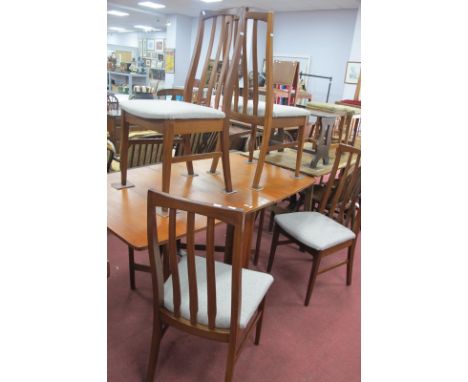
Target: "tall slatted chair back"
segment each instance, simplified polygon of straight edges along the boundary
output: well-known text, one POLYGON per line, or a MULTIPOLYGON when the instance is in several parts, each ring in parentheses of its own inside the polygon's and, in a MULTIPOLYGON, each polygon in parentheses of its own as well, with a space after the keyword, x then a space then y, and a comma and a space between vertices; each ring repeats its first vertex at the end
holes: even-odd
POLYGON ((356 228, 354 222, 359 221, 360 215, 356 221, 356 214, 360 214, 360 208, 355 208, 360 199, 361 189, 361 168, 360 164, 361 154, 361 150, 345 144, 340 144, 337 149, 334 164, 322 198, 320 203, 318 212, 322 213, 344 225, 353 229, 356 228), (344 156, 346 159, 346 165, 340 169, 339 165, 344 156))
POLYGON ((200 17, 194 51, 185 84, 184 93, 184 100, 187 102, 193 102, 202 105, 213 107, 219 109, 221 102, 228 71, 234 38, 238 27, 239 17, 237 9, 227 9, 218 11, 202 11, 200 17))
POLYGON ((181 315, 181 277, 178 264, 179 260, 176 249, 176 229, 178 217, 177 210, 186 212, 187 230, 187 270, 189 291, 190 325, 197 329, 201 325, 206 326, 206 330, 212 330, 216 329, 217 302, 216 298, 217 294, 216 285, 214 239, 215 221, 218 220, 231 225, 234 229, 234 240, 232 272, 231 309, 231 331, 236 331, 239 323, 241 284, 241 248, 244 214, 241 210, 196 203, 184 199, 172 197, 166 194, 149 190, 148 195, 148 234, 151 266, 153 277, 153 290, 155 301, 159 301, 158 310, 162 309, 168 315, 182 324, 187 325, 186 321, 181 315), (198 323, 197 314, 200 309, 197 285, 197 274, 195 254, 195 214, 206 216, 207 220, 206 241, 206 255, 204 259, 206 272, 207 298, 207 305, 205 310, 208 314, 208 323, 198 323), (159 252, 156 216, 156 207, 169 208, 168 225, 169 239, 166 252, 169 262, 172 285, 173 312, 168 311, 163 307, 165 291, 163 272, 163 266, 159 252))
POLYGON ((237 33, 232 63, 228 75, 224 101, 224 110, 230 114, 231 119, 245 121, 271 129, 273 105, 273 14, 269 12, 260 12, 244 11, 244 15, 241 19, 237 33), (263 64, 263 56, 265 61, 265 97, 264 110, 260 110, 259 106, 260 96, 260 89, 258 72, 263 64), (259 41, 265 41, 265 51, 262 56, 259 51, 259 41), (251 34, 251 51, 247 49, 247 33, 251 34), (249 72, 253 73, 252 80, 249 79, 249 72))

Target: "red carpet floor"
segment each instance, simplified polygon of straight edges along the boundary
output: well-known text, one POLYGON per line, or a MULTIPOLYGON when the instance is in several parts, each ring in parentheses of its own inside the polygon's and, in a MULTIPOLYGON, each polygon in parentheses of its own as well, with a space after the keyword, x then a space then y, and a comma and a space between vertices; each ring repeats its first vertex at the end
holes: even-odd
MULTIPOLYGON (((360 382, 360 238, 356 252, 353 284, 347 288, 345 281, 345 266, 318 276, 309 308, 303 305, 312 260, 308 255, 300 252, 292 245, 279 246, 272 273, 275 280, 268 295, 261 341, 259 346, 255 346, 252 340, 246 343, 236 365, 234 381, 309 382, 360 382)), ((152 317, 150 279, 149 274, 137 272, 137 290, 131 292, 129 285, 127 246, 114 236, 108 235, 108 256, 111 266, 111 275, 108 281, 108 380, 114 382, 142 381, 146 370, 150 341, 152 317)), ((155 381, 167 382, 216 382, 223 381, 227 354, 227 345, 192 336, 170 327, 162 341, 155 381)), ((265 271, 272 235, 265 230, 262 241, 262 248, 258 270, 265 271)), ((147 252, 136 252, 136 261, 147 263, 147 252)), ((345 256, 343 252, 324 259, 323 265, 345 256)), ((221 226, 217 231, 217 240, 221 245, 225 231, 221 226)))

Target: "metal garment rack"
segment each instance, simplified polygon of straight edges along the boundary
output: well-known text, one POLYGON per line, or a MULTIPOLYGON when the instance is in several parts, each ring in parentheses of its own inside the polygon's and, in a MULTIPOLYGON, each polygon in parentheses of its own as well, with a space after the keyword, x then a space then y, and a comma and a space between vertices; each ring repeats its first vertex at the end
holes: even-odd
POLYGON ((327 94, 326 98, 326 102, 328 102, 331 88, 332 81, 332 77, 317 75, 300 72, 300 78, 302 79, 303 75, 305 77, 310 77, 317 78, 326 79, 329 81, 328 86, 327 94))

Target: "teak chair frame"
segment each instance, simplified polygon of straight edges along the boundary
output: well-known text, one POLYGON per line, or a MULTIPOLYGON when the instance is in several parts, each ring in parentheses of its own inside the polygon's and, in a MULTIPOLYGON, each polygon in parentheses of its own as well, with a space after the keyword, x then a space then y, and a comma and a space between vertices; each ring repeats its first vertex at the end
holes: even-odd
POLYGON ((356 237, 321 251, 309 247, 289 234, 277 224, 274 225, 273 236, 267 270, 271 274, 277 246, 284 244, 294 243, 311 255, 313 259, 305 300, 305 306, 309 305, 310 300, 315 283, 317 275, 344 265, 347 265, 346 284, 351 286, 354 257, 357 237, 360 230, 361 207, 360 202, 360 181, 361 173, 360 162, 361 150, 348 145, 340 144, 338 147, 333 167, 317 212, 328 216, 343 225, 349 227, 355 233, 356 237), (347 258, 343 261, 319 270, 322 258, 337 252, 347 247, 347 258), (348 154, 347 165, 339 170, 341 155, 348 154), (288 240, 279 241, 280 234, 285 236, 288 240), (354 155, 356 159, 352 165, 354 155))
POLYGON ((264 297, 256 312, 244 330, 239 327, 242 290, 242 241, 244 230, 245 214, 243 210, 216 206, 190 201, 186 199, 175 197, 150 189, 148 193, 147 213, 148 221, 147 227, 148 231, 150 265, 152 278, 153 298, 153 330, 148 368, 146 378, 146 382, 152 382, 154 378, 161 339, 168 327, 173 326, 178 329, 194 335, 229 344, 225 382, 232 381, 235 363, 242 347, 251 331, 256 327, 255 344, 259 345, 265 301, 264 297), (229 329, 220 329, 215 326, 217 313, 216 294, 215 265, 214 254, 215 250, 214 237, 215 219, 230 225, 233 229, 233 247, 231 297, 231 320, 229 329), (207 216, 207 244, 206 249, 207 297, 208 326, 197 322, 198 302, 198 296, 195 265, 195 254, 194 229, 195 214, 207 216), (176 237, 176 210, 186 211, 187 215, 187 259, 190 305, 190 320, 183 318, 180 311, 181 298, 176 237), (158 240, 156 207, 169 208, 169 239, 162 259, 158 240), (164 282, 169 276, 169 272, 172 276, 172 284, 174 312, 170 311, 163 306, 164 290, 164 282))
MULTIPOLYGON (((126 112, 122 110, 121 120, 122 124, 121 155, 122 164, 121 169, 121 183, 112 185, 118 189, 132 187, 131 183, 127 182, 127 161, 129 141, 128 137, 130 124, 139 126, 145 129, 155 130, 163 135, 164 149, 162 165, 163 169, 162 190, 169 193, 170 184, 171 168, 172 163, 186 162, 188 176, 195 176, 192 161, 212 158, 217 163, 221 157, 225 187, 225 192, 229 193, 233 192, 229 159, 229 118, 219 119, 183 119, 159 120, 142 118, 126 112), (207 153, 191 153, 190 138, 192 134, 206 133, 208 132, 219 132, 219 137, 215 152, 207 153), (175 157, 172 156, 172 148, 175 136, 181 136, 183 143, 183 154, 175 157)), ((211 107, 211 98, 216 88, 214 107, 218 108, 230 60, 231 43, 239 19, 237 10, 227 9, 218 11, 202 11, 200 18, 196 42, 183 92, 184 101, 211 107), (221 19, 221 31, 218 37, 216 56, 216 66, 222 58, 221 75, 216 79, 216 70, 212 71, 205 98, 203 86, 194 96, 193 89, 195 82, 195 78, 200 62, 201 51, 204 39, 205 26, 211 19, 212 25, 209 44, 203 67, 202 84, 212 54, 218 19, 221 19)), ((161 95, 171 95, 173 99, 181 94, 179 89, 166 92, 160 92, 161 95)))
MULTIPOLYGON (((308 120, 308 116, 294 117, 273 117, 274 90, 273 85, 273 13, 251 11, 246 7, 240 21, 237 33, 232 62, 229 71, 226 90, 224 96, 224 110, 232 121, 240 122, 251 126, 249 153, 249 163, 253 163, 253 154, 255 150, 255 146, 257 131, 257 126, 263 126, 263 137, 254 177, 251 188, 261 190, 260 181, 267 153, 274 150, 281 150, 288 147, 292 148, 297 146, 297 156, 295 172, 295 177, 299 177, 302 155, 304 136, 304 130, 308 120), (266 23, 266 52, 265 57, 266 77, 265 90, 260 88, 258 78, 258 51, 257 46, 259 21, 266 23), (279 143, 270 146, 270 140, 272 129, 280 129, 298 126, 298 135, 296 141, 279 143), (248 67, 247 36, 247 25, 249 20, 253 21, 252 34, 252 53, 253 81, 249 81, 248 67), (260 94, 265 94, 265 108, 263 116, 259 115, 259 98, 260 94), (239 85, 239 65, 241 69, 243 81, 242 91, 239 85), (248 112, 248 102, 252 100, 252 113, 248 112), (242 97, 242 108, 239 112, 239 102, 242 97)), ((216 168, 218 159, 213 160, 212 172, 216 168)))

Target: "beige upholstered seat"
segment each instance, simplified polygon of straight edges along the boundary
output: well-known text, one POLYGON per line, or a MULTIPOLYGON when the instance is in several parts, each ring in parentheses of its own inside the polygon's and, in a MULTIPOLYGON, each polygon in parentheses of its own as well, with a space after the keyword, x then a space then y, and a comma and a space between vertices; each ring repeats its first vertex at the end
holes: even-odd
POLYGON ((222 111, 212 108, 190 103, 180 101, 160 100, 129 100, 120 102, 121 109, 132 115, 142 118, 149 119, 167 120, 182 119, 224 119, 225 115, 222 111))
MULTIPOLYGON (((273 277, 269 274, 246 269, 242 269, 242 298, 240 320, 239 324, 241 328, 245 328, 250 320, 253 316, 273 281, 273 277)), ((216 328, 229 328, 231 320, 231 278, 232 266, 219 262, 215 262, 217 311, 216 322, 216 328)), ((197 273, 198 295, 198 312, 197 321, 201 324, 208 325, 207 303, 206 266, 205 259, 195 255, 195 260, 197 273)), ((190 321, 189 292, 189 288, 187 272, 187 258, 185 255, 179 263, 179 271, 181 294, 181 316, 190 321)), ((165 282, 164 289, 164 305, 168 310, 173 311, 172 284, 172 276, 165 282)))
MULTIPOLYGON (((298 117, 311 115, 307 109, 291 106, 277 104, 273 104, 273 111, 272 118, 298 117)), ((263 117, 265 113, 265 102, 259 100, 258 109, 258 116, 263 117)), ((247 112, 249 115, 253 115, 253 101, 249 99, 247 107, 247 112)), ((238 107, 238 111, 242 113, 243 103, 243 99, 239 97, 238 107)))
POLYGON ((321 251, 334 246, 355 238, 356 236, 354 232, 330 218, 318 212, 295 212, 293 213, 288 213, 275 216, 275 221, 283 230, 296 239, 306 245, 316 250, 321 251))

